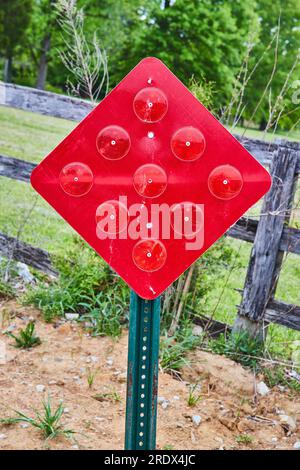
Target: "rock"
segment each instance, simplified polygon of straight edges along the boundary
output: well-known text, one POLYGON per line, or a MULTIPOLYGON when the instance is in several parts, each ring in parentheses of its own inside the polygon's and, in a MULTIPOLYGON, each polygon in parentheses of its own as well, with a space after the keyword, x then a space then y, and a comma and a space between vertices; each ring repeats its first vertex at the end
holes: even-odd
POLYGON ((58 383, 54 380, 51 380, 47 383, 50 385, 55 385, 58 383))
POLYGON ((284 414, 285 415, 279 415, 280 423, 283 429, 288 433, 293 432, 296 430, 296 422, 293 418, 289 416, 284 414))
POLYGON ((31 274, 27 265, 21 262, 17 262, 16 265, 18 274, 22 279, 25 283, 32 283, 34 280, 34 278, 32 274, 31 274))
POLYGON ((99 357, 95 356, 90 356, 92 362, 95 363, 99 362, 99 357))
POLYGON ((4 333, 8 333, 12 332, 17 328, 16 324, 12 324, 8 326, 8 327, 4 332, 4 333))
POLYGON ((72 449, 78 450, 79 448, 79 446, 75 444, 76 445, 72 445, 72 449))
POLYGON ((295 442, 295 444, 293 446, 294 449, 299 450, 300 450, 300 441, 299 441, 295 442))
POLYGON ((277 437, 272 437, 271 440, 273 442, 277 442, 278 441, 277 437))
POLYGON ((101 422, 105 421, 105 418, 101 417, 97 417, 96 415, 95 419, 96 421, 101 422))
POLYGON ((203 328, 201 326, 197 325, 195 325, 192 330, 192 334, 195 336, 201 336, 203 333, 203 328))
POLYGON ((72 329, 70 324, 68 323, 63 323, 65 324, 61 324, 57 329, 57 332, 60 334, 66 335, 66 336, 72 332, 72 329))
POLYGON ((69 312, 71 313, 65 313, 65 318, 70 321, 73 321, 78 320, 79 316, 79 314, 77 313, 73 313, 69 312))
POLYGON ((166 398, 162 396, 158 396, 157 401, 158 404, 160 404, 166 401, 166 398))
POLYGON ((169 407, 169 402, 167 401, 165 401, 161 403, 161 407, 164 409, 167 409, 168 405, 169 407))
POLYGON ((7 438, 7 435, 3 434, 0 434, 0 440, 3 440, 7 438))
POLYGON ((106 363, 108 366, 112 366, 113 364, 113 359, 112 358, 108 358, 106 361, 106 363))
POLYGON ((21 428, 25 428, 24 429, 29 427, 29 424, 27 423, 21 423, 20 426, 21 428))
POLYGON ((35 386, 36 390, 36 391, 40 393, 45 391, 45 387, 46 386, 39 384, 35 386))
POLYGON ((199 415, 193 415, 192 418, 193 423, 197 426, 199 426, 202 420, 201 416, 199 415))
POLYGON ((266 396, 270 391, 269 387, 263 382, 259 382, 257 385, 257 390, 258 394, 262 396, 266 396))
POLYGON ((173 400, 178 401, 180 400, 180 397, 176 395, 174 395, 173 398, 173 400))
POLYGON ((66 414, 70 413, 70 412, 69 408, 64 408, 64 411, 62 411, 66 414))

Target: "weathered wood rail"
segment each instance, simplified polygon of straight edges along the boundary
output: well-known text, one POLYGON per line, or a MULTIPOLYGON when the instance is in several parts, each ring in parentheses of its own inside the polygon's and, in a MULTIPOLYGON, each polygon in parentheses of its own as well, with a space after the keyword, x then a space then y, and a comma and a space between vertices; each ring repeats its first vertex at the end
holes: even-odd
MULTIPOLYGON (((261 331, 267 323, 275 323, 294 329, 300 330, 300 307, 275 300, 276 287, 285 251, 300 255, 300 230, 288 226, 297 180, 300 173, 300 143, 285 141, 268 142, 236 136, 241 143, 263 164, 271 168, 273 179, 273 186, 264 200, 261 216, 257 219, 243 217, 227 231, 227 236, 253 243, 252 251, 238 315, 234 328, 246 328, 251 331, 261 331)), ((0 104, 38 113, 78 121, 85 117, 93 108, 90 103, 70 97, 0 82, 0 104)), ((44 251, 0 232, 0 254, 23 262, 52 276, 57 274, 51 263, 51 255, 44 251)), ((0 175, 9 178, 28 183, 35 164, 8 156, 0 155, 0 175)), ((193 320, 200 325, 208 325, 208 330, 214 335, 230 330, 229 326, 213 320, 208 324, 206 318, 200 315, 193 320)))

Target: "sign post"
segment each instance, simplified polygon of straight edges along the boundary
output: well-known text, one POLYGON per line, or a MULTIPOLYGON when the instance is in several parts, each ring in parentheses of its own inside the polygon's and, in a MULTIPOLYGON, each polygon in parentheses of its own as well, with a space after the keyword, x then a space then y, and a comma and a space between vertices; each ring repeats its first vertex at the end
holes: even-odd
POLYGON ((127 394, 126 413, 125 436, 125 450, 155 450, 156 436, 157 397, 158 377, 159 347, 160 317, 160 297, 154 300, 144 300, 132 291, 131 290, 128 350, 127 394))
POLYGON ((158 370, 160 295, 236 222, 240 217, 268 191, 272 182, 269 174, 250 154, 189 91, 161 61, 150 57, 141 61, 108 95, 33 171, 31 177, 32 185, 47 201, 125 281, 132 288, 130 311, 126 422, 126 449, 155 449, 158 370))

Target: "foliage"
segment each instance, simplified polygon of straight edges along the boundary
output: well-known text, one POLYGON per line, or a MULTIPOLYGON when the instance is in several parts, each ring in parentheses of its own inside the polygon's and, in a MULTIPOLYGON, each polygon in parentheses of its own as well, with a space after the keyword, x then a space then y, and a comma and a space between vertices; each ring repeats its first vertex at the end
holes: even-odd
POLYGON ((300 383, 297 379, 290 376, 287 370, 284 366, 278 365, 274 365, 262 368, 262 373, 264 374, 265 380, 268 386, 272 388, 272 387, 279 385, 286 387, 295 392, 300 393, 300 383))
POLYGON ((256 339, 252 337, 245 331, 242 331, 237 333, 233 333, 229 336, 222 334, 216 339, 209 340, 209 347, 211 351, 217 354, 223 355, 241 364, 246 367, 256 368, 263 354, 263 344, 256 339))
POLYGON ((173 5, 167 4, 165 8, 161 8, 161 2, 153 1, 147 4, 141 25, 134 43, 130 45, 125 55, 127 70, 131 68, 137 61, 148 55, 153 55, 164 61, 179 77, 186 85, 192 74, 197 80, 204 75, 206 80, 215 83, 218 91, 215 102, 218 102, 218 107, 225 103, 231 95, 234 76, 242 59, 245 47, 244 42, 248 35, 250 25, 258 20, 255 10, 255 5, 244 2, 214 0, 195 0, 188 2, 184 0, 177 0, 173 5))
POLYGON ((189 363, 188 359, 186 357, 187 353, 196 347, 199 342, 199 337, 192 335, 192 326, 186 323, 186 325, 177 331, 175 335, 170 337, 166 334, 161 337, 160 346, 160 364, 161 368, 165 371, 179 371, 183 367, 189 363))
POLYGON ((199 389, 198 384, 194 384, 189 387, 189 392, 187 402, 188 406, 192 407, 196 406, 201 399, 201 395, 198 392, 199 389))
MULTIPOLYGON (((0 54, 10 61, 12 60, 16 47, 23 43, 26 31, 30 21, 32 9, 32 0, 1 0, 0 7, 0 54)), ((11 70, 9 70, 6 77, 10 82, 11 76, 11 70)))
POLYGON ((21 329, 19 333, 19 337, 11 333, 7 334, 14 339, 16 344, 17 349, 18 348, 29 349, 36 346, 41 344, 41 341, 39 337, 35 335, 35 325, 33 321, 30 321, 25 328, 26 329, 21 329))
POLYGON ((20 423, 27 423, 41 431, 45 439, 53 439, 62 436, 69 438, 73 436, 75 432, 71 429, 65 429, 61 423, 61 419, 64 411, 64 406, 61 402, 57 408, 53 411, 51 404, 49 396, 47 401, 43 401, 43 414, 37 410, 34 409, 35 415, 34 419, 28 416, 21 412, 14 410, 17 416, 13 417, 4 419, 0 419, 0 424, 9 425, 20 423))
POLYGON ((108 90, 109 82, 108 76, 106 51, 102 49, 98 38, 96 32, 93 33, 91 42, 89 42, 84 28, 85 24, 85 18, 83 9, 77 8, 75 0, 58 0, 55 4, 57 15, 57 20, 62 30, 64 42, 64 49, 59 53, 63 63, 72 77, 68 79, 67 85, 71 93, 77 95, 87 97, 95 104, 101 93, 105 96, 108 90), (104 84, 106 88, 103 94, 104 84))
POLYGON ((113 390, 109 392, 107 392, 99 393, 93 396, 94 399, 100 402, 107 401, 117 402, 116 403, 123 401, 121 399, 121 397, 117 391, 113 390))
POLYGON ((12 299, 15 295, 14 289, 12 287, 8 282, 6 282, 1 279, 0 280, 0 300, 3 299, 12 299))
POLYGON ((254 440, 252 436, 247 434, 241 434, 237 436, 236 437, 236 442, 240 444, 248 445, 253 443, 254 440))
POLYGON ((120 332, 120 319, 125 318, 129 295, 128 289, 124 282, 116 275, 110 269, 82 240, 76 237, 73 246, 65 254, 56 259, 56 265, 60 274, 58 279, 50 283, 42 282, 36 287, 31 288, 24 299, 24 303, 32 303, 42 311, 46 321, 51 321, 57 316, 61 316, 68 312, 80 313, 81 320, 90 322, 95 334, 108 334, 116 337, 120 332))

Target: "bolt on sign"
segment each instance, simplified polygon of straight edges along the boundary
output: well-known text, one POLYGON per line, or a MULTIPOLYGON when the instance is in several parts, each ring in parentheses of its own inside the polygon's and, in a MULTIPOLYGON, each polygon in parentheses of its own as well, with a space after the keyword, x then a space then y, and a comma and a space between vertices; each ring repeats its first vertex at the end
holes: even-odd
POLYGON ((267 172, 158 59, 146 58, 139 63, 103 101, 52 151, 32 173, 32 185, 54 208, 130 286, 137 294, 146 299, 156 298, 198 258, 269 189, 271 181, 267 172))
POLYGON ((146 58, 139 63, 116 87, 34 170, 31 177, 32 186, 128 284, 135 291, 131 306, 129 349, 127 404, 127 448, 152 448, 155 444, 156 406, 156 393, 158 353, 159 322, 156 317, 159 307, 154 300, 233 225, 240 217, 269 190, 271 183, 269 174, 190 92, 162 62, 155 58, 146 58), (140 380, 149 380, 146 386, 140 380))

